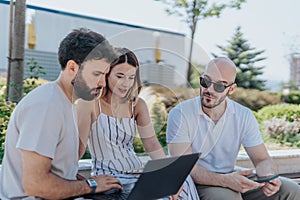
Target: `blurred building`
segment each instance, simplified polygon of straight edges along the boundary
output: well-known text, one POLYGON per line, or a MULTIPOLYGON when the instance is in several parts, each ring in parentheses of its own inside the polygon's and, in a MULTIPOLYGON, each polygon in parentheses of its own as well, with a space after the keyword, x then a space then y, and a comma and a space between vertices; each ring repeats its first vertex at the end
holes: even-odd
POLYGON ((292 55, 291 53, 290 60, 290 81, 291 83, 296 85, 298 88, 299 90, 300 88, 300 53, 293 53, 292 55))
MULTIPOLYGON (((135 52, 140 62, 142 78, 147 84, 161 84, 169 87, 186 85, 186 77, 188 64, 185 52, 185 35, 181 33, 130 24, 67 12, 29 5, 27 5, 26 15, 25 58, 24 67, 25 77, 30 76, 29 67, 30 59, 34 59, 38 64, 44 68, 46 74, 39 77, 49 80, 55 80, 58 76, 60 69, 57 59, 57 52, 60 41, 71 31, 77 28, 84 27, 100 33, 106 37, 113 46, 120 47, 127 47, 135 52)), ((9 29, 9 1, 0 0, 0 16, 1 20, 0 27, 1 32, 0 37, 1 48, 0 49, 0 69, 7 69, 7 65, 9 29)))

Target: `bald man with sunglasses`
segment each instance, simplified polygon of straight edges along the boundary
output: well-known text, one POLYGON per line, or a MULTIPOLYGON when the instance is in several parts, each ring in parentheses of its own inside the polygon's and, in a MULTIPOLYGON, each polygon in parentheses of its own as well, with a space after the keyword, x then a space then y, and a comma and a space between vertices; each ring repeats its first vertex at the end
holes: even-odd
POLYGON ((167 141, 169 150, 171 155, 179 155, 200 152, 202 153, 197 163, 191 173, 192 178, 196 184, 200 199, 211 200, 245 200, 276 199, 289 200, 300 199, 300 187, 295 183, 288 179, 282 177, 260 183, 246 178, 253 173, 253 169, 242 171, 234 171, 235 163, 241 145, 244 147, 254 166, 258 176, 263 176, 276 175, 278 171, 265 146, 261 137, 258 124, 251 110, 226 97, 233 93, 237 86, 234 81, 236 76, 236 66, 230 59, 223 57, 219 57, 210 61, 200 79, 200 96, 186 101, 179 104, 170 111, 168 119, 167 130, 167 141))

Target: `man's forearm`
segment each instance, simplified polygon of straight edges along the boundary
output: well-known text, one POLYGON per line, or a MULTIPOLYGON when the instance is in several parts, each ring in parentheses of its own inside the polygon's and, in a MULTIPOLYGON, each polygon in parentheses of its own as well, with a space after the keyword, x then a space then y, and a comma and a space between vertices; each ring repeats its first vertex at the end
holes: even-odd
POLYGON ((254 164, 256 169, 256 173, 260 176, 264 176, 276 174, 278 173, 278 169, 273 159, 272 158, 268 158, 266 159, 261 161, 254 164))
POLYGON ((225 178, 226 178, 225 175, 212 172, 209 171, 202 167, 197 164, 196 164, 191 173, 191 175, 193 179, 196 184, 206 185, 219 186, 223 186, 224 188, 225 178))
POLYGON ((24 182, 24 188, 28 196, 36 196, 47 199, 62 199, 71 197, 78 196, 89 193, 91 189, 88 185, 85 180, 65 180, 51 173, 50 172, 47 176, 38 180, 33 180, 29 182, 24 182))
POLYGON ((22 183, 27 196, 36 196, 48 199, 61 199, 84 194, 89 193, 89 186, 84 180, 80 181, 74 180, 67 180, 60 177, 56 175, 51 172, 51 159, 32 151, 22 150, 22 168, 23 172, 22 183))

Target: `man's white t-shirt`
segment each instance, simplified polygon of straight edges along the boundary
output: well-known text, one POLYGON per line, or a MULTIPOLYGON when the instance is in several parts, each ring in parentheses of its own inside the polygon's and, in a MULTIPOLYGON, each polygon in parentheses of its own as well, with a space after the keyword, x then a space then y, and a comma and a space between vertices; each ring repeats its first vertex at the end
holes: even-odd
POLYGON ((200 97, 198 97, 185 101, 179 104, 171 110, 168 117, 167 130, 166 134, 167 136, 167 143, 191 143, 193 152, 200 152, 203 144, 206 138, 207 134, 219 134, 213 144, 207 144, 211 147, 208 152, 201 152, 207 154, 208 154, 198 160, 197 164, 198 164, 210 171, 220 173, 228 173, 233 171, 237 156, 241 145, 245 147, 252 147, 263 143, 257 122, 251 110, 227 98, 226 97, 227 106, 226 110, 216 125, 202 110, 200 97))
MULTIPOLYGON (((60 87, 54 82, 52 82, 41 86, 28 94, 19 102, 11 115, 6 135, 5 145, 6 149, 2 165, 0 176, 0 195, 1 199, 12 199, 14 198, 21 199, 26 197, 24 190, 22 184, 22 169, 21 150, 33 151, 52 160, 51 167, 51 172, 59 177, 70 180, 75 180, 78 169, 78 153, 79 139, 77 127, 76 114, 74 106, 66 96, 60 87)), ((33 199, 36 197, 27 197, 29 199, 33 199)))

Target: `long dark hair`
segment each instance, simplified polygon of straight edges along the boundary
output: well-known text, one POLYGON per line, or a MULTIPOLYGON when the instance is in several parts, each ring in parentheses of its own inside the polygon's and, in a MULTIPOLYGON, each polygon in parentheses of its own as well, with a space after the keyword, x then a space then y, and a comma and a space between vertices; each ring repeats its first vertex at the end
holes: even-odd
MULTIPOLYGON (((135 54, 130 50, 126 48, 115 48, 115 50, 119 55, 119 56, 116 60, 111 63, 110 70, 106 77, 106 84, 108 87, 108 78, 112 69, 117 65, 124 63, 126 63, 136 68, 136 72, 133 86, 130 88, 123 100, 125 101, 129 101, 128 100, 132 102, 136 101, 136 99, 140 92, 142 87, 142 82, 140 77, 140 73, 139 64, 138 60, 135 54)), ((106 95, 108 91, 107 86, 104 92, 104 95, 106 95)))

